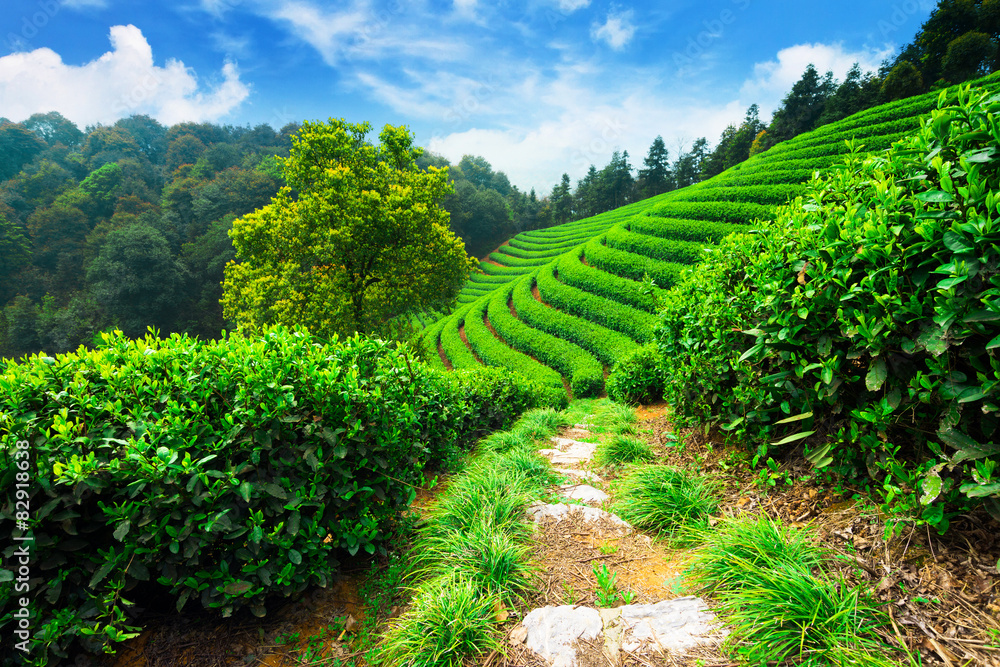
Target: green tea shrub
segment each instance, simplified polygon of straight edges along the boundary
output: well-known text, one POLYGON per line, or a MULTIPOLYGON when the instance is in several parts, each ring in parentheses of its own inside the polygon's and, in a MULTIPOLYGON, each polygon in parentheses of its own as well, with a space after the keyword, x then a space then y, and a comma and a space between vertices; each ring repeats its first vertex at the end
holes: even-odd
MULTIPOLYGON (((17 547, 16 500, 30 506, 32 643, 28 664, 46 664, 67 658, 78 639, 82 649, 95 652, 129 636, 127 609, 138 596, 170 596, 179 610, 192 602, 227 615, 242 607, 262 616, 270 596, 288 596, 330 582, 340 552, 377 551, 422 480, 422 469, 467 448, 488 429, 509 424, 521 411, 540 405, 541 386, 496 368, 453 374, 439 373, 414 360, 408 348, 362 337, 326 344, 303 332, 277 328, 254 338, 235 335, 207 343, 184 336, 130 340, 118 334, 104 334, 102 346, 52 358, 40 355, 0 366, 0 477, 5 493, 0 510, 0 540, 6 565, 17 547), (16 451, 30 451, 27 496, 15 496, 16 451)), ((0 569, 0 629, 9 638, 17 603, 11 570, 0 569)))
POLYGON ((914 135, 884 152, 863 157, 856 146, 845 162, 809 184, 808 192, 752 234, 730 236, 667 297, 657 333, 668 398, 680 415, 719 420, 728 428, 758 444, 757 460, 774 447, 806 443, 806 455, 818 468, 831 464, 879 479, 888 505, 943 531, 948 526, 948 511, 981 500, 1000 519, 1000 476, 994 473, 1000 449, 996 442, 1000 401, 1000 215, 997 192, 1000 181, 1000 98, 965 88, 951 106, 942 92, 940 106, 914 135))
POLYGON ((655 344, 651 343, 634 349, 615 364, 606 382, 606 387, 609 398, 614 402, 632 404, 644 404, 663 399, 664 385, 663 375, 658 360, 658 352, 655 344))

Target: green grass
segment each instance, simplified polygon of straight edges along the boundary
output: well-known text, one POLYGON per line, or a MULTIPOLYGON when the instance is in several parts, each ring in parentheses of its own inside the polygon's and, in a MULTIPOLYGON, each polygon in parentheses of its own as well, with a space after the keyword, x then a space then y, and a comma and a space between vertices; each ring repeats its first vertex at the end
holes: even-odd
POLYGON ((636 527, 656 532, 674 540, 684 539, 707 525, 708 516, 718 508, 718 502, 715 496, 717 484, 711 479, 693 472, 663 466, 647 465, 633 468, 619 483, 614 512, 636 527))
POLYGON ((467 657, 501 649, 495 616, 502 602, 498 596, 485 593, 476 581, 457 573, 441 575, 424 583, 413 599, 409 609, 391 624, 380 646, 367 657, 376 664, 398 667, 460 667, 467 657))
POLYGON ((755 568, 746 563, 741 569, 748 577, 736 592, 720 597, 716 609, 732 633, 727 643, 736 655, 752 664, 792 661, 815 665, 886 665, 899 664, 884 656, 887 646, 878 636, 878 629, 888 621, 872 599, 842 580, 834 581, 815 576, 795 564, 780 563, 766 569, 755 568))
POLYGON ((524 509, 531 501, 543 495, 554 479, 550 464, 536 453, 535 440, 553 434, 566 423, 566 416, 549 408, 526 412, 515 426, 516 430, 492 434, 479 443, 479 457, 453 479, 426 516, 407 558, 406 579, 412 583, 413 598, 409 609, 391 625, 376 648, 366 656, 373 665, 444 667, 459 666, 471 657, 501 648, 497 616, 503 608, 517 604, 534 586, 537 570, 530 562, 530 528, 524 520, 524 509))
POLYGON ((888 648, 879 635, 879 630, 887 622, 885 614, 868 595, 844 582, 826 577, 823 571, 826 555, 810 531, 785 527, 764 516, 746 516, 725 521, 714 530, 701 532, 704 540, 686 577, 704 592, 711 593, 718 603, 715 609, 731 633, 725 645, 729 651, 749 664, 793 661, 798 664, 843 666, 854 665, 895 665, 899 662, 884 656, 888 648))
POLYGON ((740 587, 746 580, 744 566, 755 570, 764 569, 777 565, 790 565, 808 572, 822 564, 825 554, 816 544, 817 540, 810 531, 791 528, 762 515, 756 517, 744 516, 734 519, 726 519, 715 528, 706 532, 703 542, 689 571, 689 578, 703 590, 710 593, 717 591, 728 592, 740 587))
POLYGON ((568 426, 569 422, 564 413, 548 408, 539 408, 524 413, 510 431, 532 442, 552 437, 562 428, 568 426))
POLYGON ((654 457, 654 452, 649 444, 637 438, 617 433, 598 446, 595 452, 594 461, 598 466, 606 466, 635 463, 650 462, 654 457))

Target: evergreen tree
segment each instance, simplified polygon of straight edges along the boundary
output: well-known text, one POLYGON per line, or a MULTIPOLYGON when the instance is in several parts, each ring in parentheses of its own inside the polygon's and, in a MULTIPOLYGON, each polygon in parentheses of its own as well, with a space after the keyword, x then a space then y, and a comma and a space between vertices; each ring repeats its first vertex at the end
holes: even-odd
POLYGON ((802 76, 793 86, 774 115, 768 129, 768 134, 771 145, 790 139, 814 128, 825 110, 826 101, 834 93, 834 84, 832 72, 828 72, 824 77, 820 77, 814 65, 809 64, 802 76))
POLYGON ((668 151, 661 136, 657 136, 650 147, 648 154, 643 161, 645 168, 639 171, 639 189, 642 197, 646 198, 656 196, 674 188, 673 174, 670 168, 668 151))

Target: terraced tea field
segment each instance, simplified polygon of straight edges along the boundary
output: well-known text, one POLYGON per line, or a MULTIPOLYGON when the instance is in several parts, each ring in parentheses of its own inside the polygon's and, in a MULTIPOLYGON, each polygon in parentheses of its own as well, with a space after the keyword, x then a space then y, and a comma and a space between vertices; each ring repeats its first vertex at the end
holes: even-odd
MULTIPOLYGON (((457 310, 433 322, 423 321, 423 339, 435 366, 460 368, 480 364, 503 366, 579 397, 600 395, 609 368, 628 351, 652 339, 656 292, 673 284, 684 269, 698 262, 706 250, 730 233, 750 230, 755 220, 772 217, 777 208, 802 193, 813 174, 839 163, 852 142, 863 146, 863 152, 881 151, 918 128, 921 118, 937 105, 938 93, 930 93, 870 109, 778 145, 704 182, 589 218, 547 229, 521 233, 487 257, 459 294, 457 310)), ((993 90, 1000 88, 1000 74, 972 83, 993 90)), ((954 88, 945 93, 954 98, 954 88)))

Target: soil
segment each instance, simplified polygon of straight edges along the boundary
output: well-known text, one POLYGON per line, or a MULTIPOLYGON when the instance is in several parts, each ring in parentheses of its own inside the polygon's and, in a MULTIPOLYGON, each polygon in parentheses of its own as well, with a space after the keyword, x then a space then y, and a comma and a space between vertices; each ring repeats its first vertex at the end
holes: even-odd
POLYGON ((541 297, 539 289, 537 283, 533 283, 531 292, 533 296, 536 300, 544 305, 551 307, 551 305, 546 303, 541 297))
MULTIPOLYGON (((442 362, 447 370, 449 371, 453 370, 453 366, 446 354, 442 344, 438 336, 437 345, 437 351, 442 362)), ((462 332, 464 335, 464 327, 462 332)))
POLYGON ((722 480, 723 513, 761 512, 794 527, 807 526, 815 530, 822 545, 834 555, 838 573, 848 585, 863 585, 889 613, 892 627, 885 629, 885 640, 898 647, 902 642, 915 654, 919 652, 923 665, 1000 667, 1000 574, 997 567, 1000 556, 1000 525, 983 511, 956 518, 943 536, 924 528, 906 528, 899 534, 887 536, 885 515, 865 499, 864 490, 831 488, 815 480, 801 481, 811 476, 811 465, 798 455, 782 462, 773 487, 758 483, 759 476, 745 465, 732 466, 733 458, 747 458, 744 452, 725 446, 720 435, 689 429, 678 434, 662 405, 640 408, 640 428, 651 430, 653 441, 662 446, 675 442, 669 436, 678 435, 688 446, 670 448, 664 464, 699 469, 722 480))

